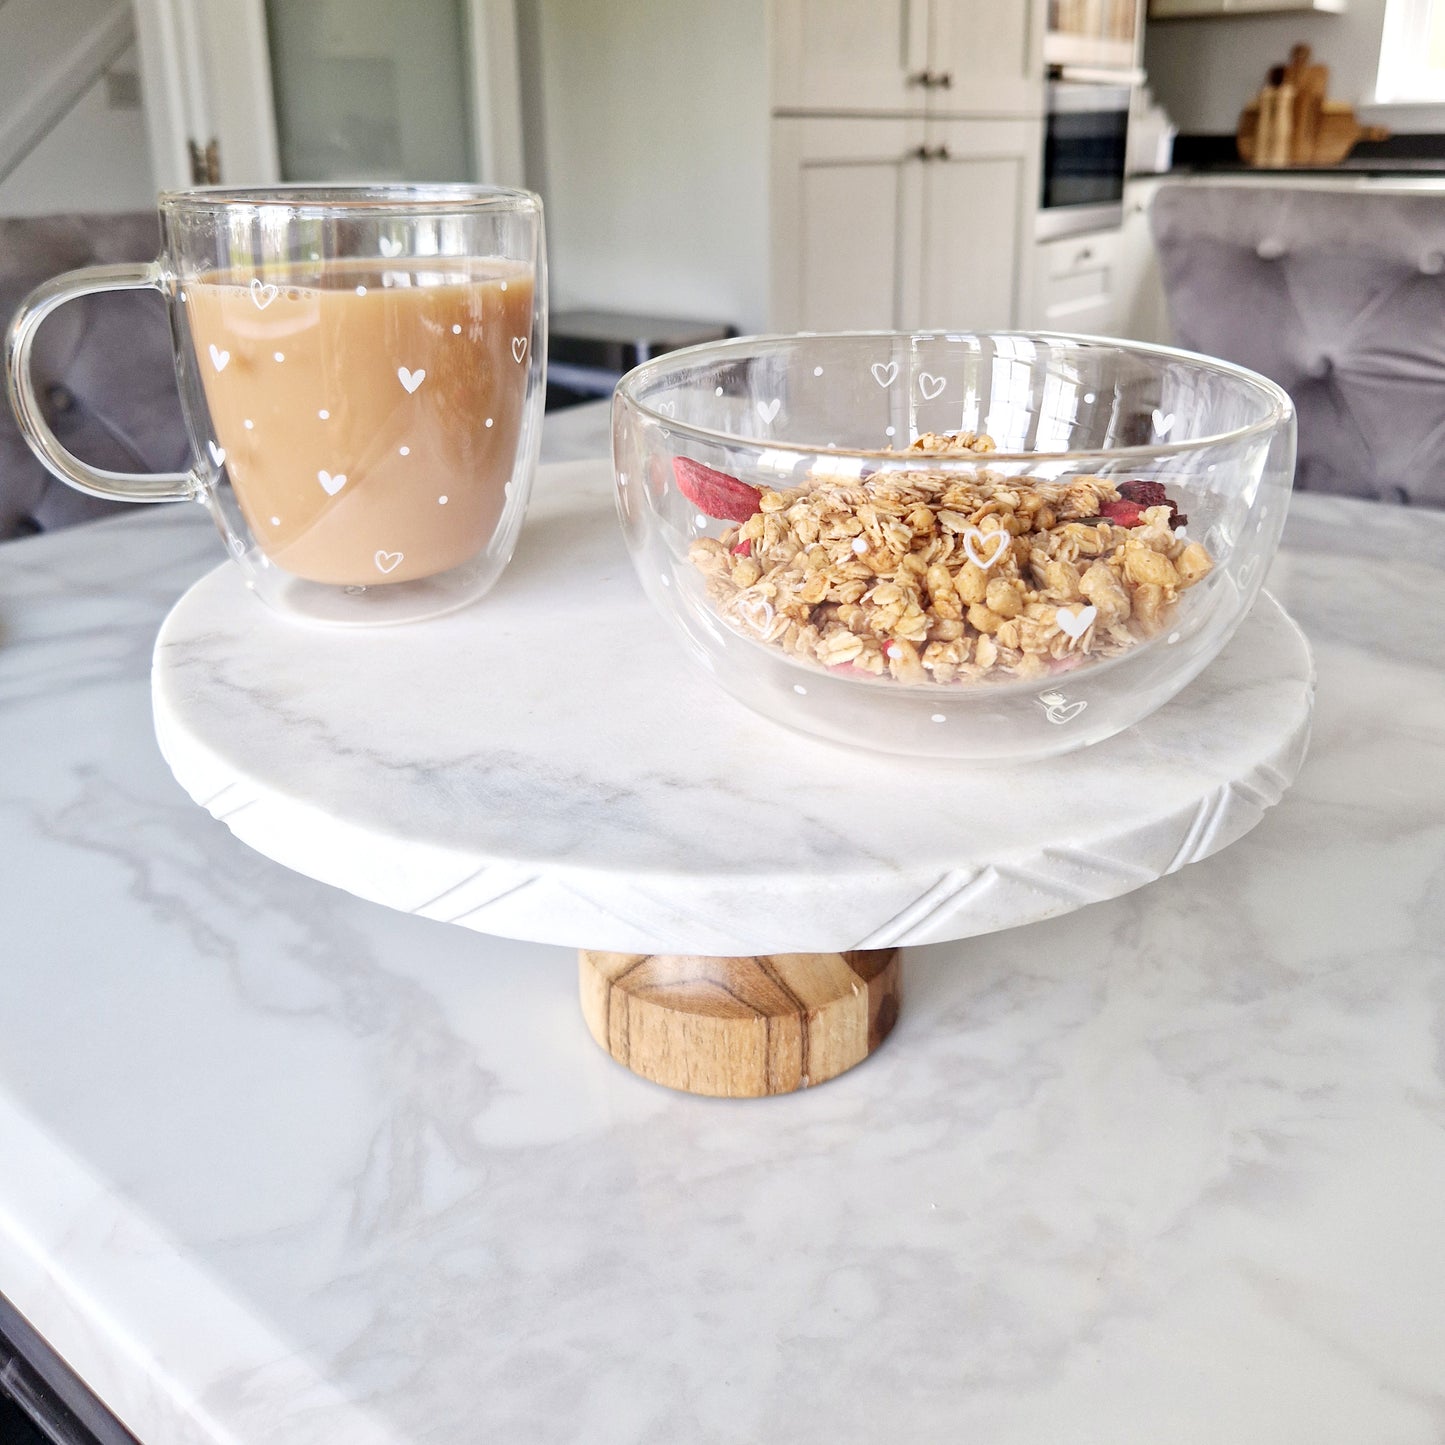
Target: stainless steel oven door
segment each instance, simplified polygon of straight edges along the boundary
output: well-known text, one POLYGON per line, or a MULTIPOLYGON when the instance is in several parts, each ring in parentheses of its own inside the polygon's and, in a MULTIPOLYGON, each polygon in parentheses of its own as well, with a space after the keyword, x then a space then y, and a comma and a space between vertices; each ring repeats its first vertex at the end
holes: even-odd
POLYGON ((1121 225, 1126 161, 1126 145, 1131 89, 1129 85, 1061 78, 1049 81, 1042 177, 1042 196, 1036 231, 1041 239, 1121 225))

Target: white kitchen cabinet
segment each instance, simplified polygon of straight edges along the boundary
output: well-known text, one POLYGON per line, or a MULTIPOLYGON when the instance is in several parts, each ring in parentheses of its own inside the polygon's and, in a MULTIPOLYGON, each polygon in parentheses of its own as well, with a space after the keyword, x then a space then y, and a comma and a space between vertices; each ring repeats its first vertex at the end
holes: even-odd
POLYGON ((1015 325, 1026 306, 1029 277, 1021 263, 1036 201, 1041 134, 1038 121, 805 118, 782 117, 773 122, 772 325, 785 330, 952 328, 977 329, 1015 325))
POLYGON ((1149 0, 1148 16, 1150 20, 1163 19, 1311 11, 1342 14, 1347 8, 1347 0, 1149 0))
POLYGON ((1119 291, 1119 231, 1111 230, 1037 243, 1035 250, 1035 323, 1040 329, 1096 335, 1117 335, 1120 322, 1119 291))
POLYGON ((1043 93, 1043 0, 773 0, 772 78, 774 111, 856 114, 920 111, 932 115, 1033 115, 1041 112, 1043 93))
POLYGON ((1157 254, 1149 221, 1148 210, 1163 181, 1158 178, 1142 178, 1125 183, 1124 220, 1118 236, 1119 320, 1118 336, 1134 340, 1168 345, 1174 342, 1157 254))

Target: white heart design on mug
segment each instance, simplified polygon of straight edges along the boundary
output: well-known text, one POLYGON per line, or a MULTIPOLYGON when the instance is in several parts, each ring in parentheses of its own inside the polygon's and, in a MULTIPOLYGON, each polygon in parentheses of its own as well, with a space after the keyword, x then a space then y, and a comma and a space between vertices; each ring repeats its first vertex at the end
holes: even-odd
POLYGON ((898 375, 898 361, 892 361, 886 364, 879 362, 872 365, 871 374, 879 386, 885 389, 891 385, 898 375))
POLYGON ((209 347, 209 352, 214 368, 218 373, 224 370, 230 359, 230 354, 228 350, 222 350, 213 343, 209 347))
POLYGON ((970 526, 963 531, 964 550, 968 558, 982 570, 987 571, 998 562, 1011 545, 1012 538, 1010 533, 1005 530, 1000 530, 991 534, 985 533, 976 527, 970 526), (976 543, 986 547, 992 543, 993 549, 986 561, 984 555, 975 549, 976 543))
POLYGON ((777 417, 781 404, 780 398, 774 398, 766 404, 760 401, 755 404, 758 415, 766 423, 770 423, 777 417))
POLYGON ((347 482, 347 474, 341 474, 332 475, 327 470, 322 470, 317 473, 319 483, 328 496, 335 496, 347 482))
POLYGON ((263 283, 259 278, 253 277, 250 283, 250 290, 251 298, 259 310, 263 310, 273 302, 278 294, 278 289, 276 285, 271 283, 263 283))
POLYGON ((513 337, 511 344, 512 353, 518 365, 522 363, 526 355, 528 347, 528 337, 513 337))
POLYGON ((1176 418, 1173 413, 1164 414, 1156 407, 1152 412, 1152 420, 1155 432, 1161 437, 1167 436, 1175 423, 1176 418))
POLYGON ((398 378, 405 390, 410 394, 414 394, 425 379, 427 374, 424 368, 411 371, 404 367, 398 367, 398 378))
POLYGON ((402 562, 404 554, 400 552, 388 552, 384 550, 378 550, 374 557, 375 566, 384 574, 390 573, 402 562))
POLYGON ((398 239, 393 239, 386 236, 379 239, 379 248, 383 256, 393 258, 399 255, 402 249, 402 242, 398 239))
POLYGON ((224 465, 227 453, 225 449, 217 446, 214 440, 208 440, 208 449, 215 465, 218 468, 224 465))
POLYGON ((1097 608, 1091 604, 1074 613, 1062 607, 1056 609, 1055 619, 1060 630, 1076 641, 1080 639, 1097 618, 1097 608))
POLYGON ((666 401, 658 402, 655 409, 660 414, 671 418, 675 416, 675 401, 666 401))
POLYGON ((932 400, 941 394, 946 385, 946 378, 923 372, 918 377, 919 392, 925 400, 932 400))

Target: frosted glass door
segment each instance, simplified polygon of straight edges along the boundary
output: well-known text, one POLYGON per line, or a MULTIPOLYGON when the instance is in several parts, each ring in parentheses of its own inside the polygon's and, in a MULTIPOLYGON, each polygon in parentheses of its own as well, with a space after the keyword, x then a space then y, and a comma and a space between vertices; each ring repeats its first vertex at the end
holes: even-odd
POLYGON ((266 15, 282 178, 289 181, 467 181, 475 176, 466 0, 266 0, 266 15))

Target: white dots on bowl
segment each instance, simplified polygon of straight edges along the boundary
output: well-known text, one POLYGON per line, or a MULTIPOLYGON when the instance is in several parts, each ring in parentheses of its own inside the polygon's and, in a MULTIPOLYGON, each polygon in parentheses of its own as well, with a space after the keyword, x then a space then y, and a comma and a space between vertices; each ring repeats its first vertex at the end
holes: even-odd
POLYGON ((708 525, 709 518, 699 512, 694 519, 695 526, 700 530, 705 530, 708 525))
POLYGON ((318 411, 318 417, 322 420, 327 420, 330 418, 330 414, 329 410, 323 408, 318 411))
POLYGON ((179 293, 179 301, 185 302, 187 298, 187 294, 183 289, 179 293))
POLYGON ((508 289, 508 283, 504 280, 500 282, 500 286, 499 288, 502 292, 506 292, 508 289))
POLYGON ((946 715, 940 713, 936 713, 931 716, 931 721, 936 724, 940 724, 946 722, 946 715))
POLYGON ((715 396, 720 397, 724 394, 724 388, 720 385, 715 388, 715 396))
POLYGON ((279 363, 284 362, 285 358, 284 353, 280 351, 277 351, 273 353, 275 361, 279 363))
POLYGON ((890 424, 885 430, 885 435, 891 438, 896 435, 896 428, 890 424))
POLYGON ((815 366, 813 374, 816 378, 823 375, 823 366, 815 366))
POLYGON ((806 695, 807 691, 806 687, 801 684, 794 684, 793 687, 794 692, 799 695, 806 695))
POLYGON ((1217 469, 1217 464, 1209 464, 1206 469, 1207 473, 1213 474, 1217 469))
POLYGON ((853 538, 852 549, 856 554, 861 555, 868 551, 869 544, 866 538, 862 536, 853 538))
POLYGON ((270 519, 271 524, 274 526, 280 525, 280 518, 277 516, 272 516, 270 519))
POLYGON ((451 329, 453 333, 459 335, 462 329, 461 325, 458 323, 454 323, 451 329))
POLYGON ((628 475, 624 472, 618 472, 618 484, 625 487, 628 483, 628 475))
POLYGON ((1168 645, 1172 645, 1180 641, 1181 635, 1178 631, 1170 634, 1167 640, 1168 645))
POLYGON ((494 419, 488 416, 485 420, 485 426, 490 429, 494 426, 494 419))
POLYGON ((358 284, 355 289, 355 294, 359 296, 365 296, 367 293, 367 289, 365 285, 358 284))
POLYGON ((448 501, 448 495, 442 495, 438 497, 438 505, 446 505, 448 501))
POLYGON ((1090 392, 1084 395, 1083 399, 1086 404, 1093 404, 1096 400, 1096 393, 1090 392))
POLYGON ((659 574, 662 586, 666 587, 670 587, 670 578, 665 574, 659 574))
POLYGON ((399 455, 405 457, 410 454, 410 447, 404 445, 399 448, 399 455))
POLYGON ((244 425, 245 429, 250 430, 254 429, 254 423, 252 419, 246 418, 248 419, 244 419, 244 425))

